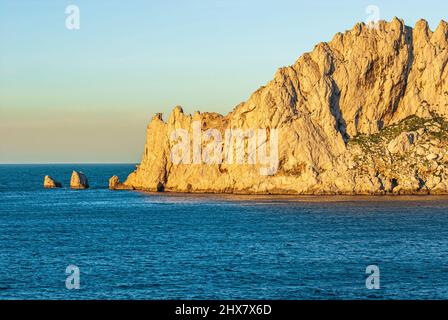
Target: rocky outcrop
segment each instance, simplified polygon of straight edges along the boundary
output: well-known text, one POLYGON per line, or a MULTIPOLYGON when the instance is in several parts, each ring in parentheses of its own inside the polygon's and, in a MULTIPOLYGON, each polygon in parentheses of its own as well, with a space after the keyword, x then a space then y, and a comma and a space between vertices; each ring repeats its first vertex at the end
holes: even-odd
POLYGON ((44 178, 44 188, 49 188, 47 189, 56 188, 61 188, 62 186, 62 184, 61 183, 56 181, 51 177, 47 175, 44 178))
POLYGON ((73 171, 71 177, 70 184, 70 188, 75 189, 85 189, 89 188, 89 184, 87 178, 84 173, 75 171, 73 171))
POLYGON ((402 133, 398 135, 399 136, 395 138, 390 141, 387 146, 387 150, 392 154, 399 154, 403 155, 404 154, 414 145, 417 140, 416 139, 420 136, 419 133, 407 132, 402 132, 402 133))
POLYGON ((115 175, 109 179, 109 189, 112 190, 132 190, 135 189, 131 186, 125 185, 122 183, 120 181, 118 177, 118 176, 115 175))
MULTIPOLYGON (((246 102, 240 104, 226 116, 213 113, 186 114, 177 106, 165 122, 159 113, 149 122, 142 161, 135 171, 129 175, 123 185, 131 188, 154 191, 289 194, 362 194, 447 193, 448 75, 448 24, 442 21, 434 32, 430 30, 426 21, 421 20, 413 28, 406 26, 402 20, 396 18, 390 22, 381 21, 377 28, 371 28, 360 22, 352 30, 336 34, 330 42, 318 44, 312 52, 303 54, 292 66, 280 68, 271 82, 254 92, 246 102), (253 142, 248 136, 239 147, 248 149, 251 145, 257 150, 255 158, 245 156, 241 161, 225 161, 226 153, 217 154, 220 161, 208 162, 211 140, 226 148, 226 132, 239 128, 245 132, 261 129, 253 142), (173 161, 173 151, 184 137, 199 136, 199 140, 190 142, 183 150, 182 161, 173 161), (278 162, 268 174, 266 159, 260 155, 276 151, 278 162)), ((239 146, 231 145, 230 150, 236 150, 239 146)))

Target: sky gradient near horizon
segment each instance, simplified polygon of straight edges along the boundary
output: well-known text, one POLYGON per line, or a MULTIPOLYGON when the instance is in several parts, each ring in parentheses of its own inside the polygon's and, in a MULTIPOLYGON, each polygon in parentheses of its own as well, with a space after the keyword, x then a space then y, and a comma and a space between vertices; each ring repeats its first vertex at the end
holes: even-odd
POLYGON ((152 1, 82 0, 62 1, 0 0, 0 163, 22 163, 139 162, 143 148, 146 124, 157 111, 167 116, 175 105, 182 105, 185 111, 190 113, 196 110, 226 113, 273 77, 278 67, 293 64, 298 57, 321 41, 329 41, 335 33, 353 28, 354 23, 367 20, 366 6, 378 5, 381 19, 390 20, 396 15, 412 27, 418 19, 425 18, 434 30, 441 19, 448 19, 448 1, 431 1, 359 1, 228 0, 152 1), (80 30, 68 30, 65 26, 66 15, 65 8, 73 3, 80 8, 80 30))

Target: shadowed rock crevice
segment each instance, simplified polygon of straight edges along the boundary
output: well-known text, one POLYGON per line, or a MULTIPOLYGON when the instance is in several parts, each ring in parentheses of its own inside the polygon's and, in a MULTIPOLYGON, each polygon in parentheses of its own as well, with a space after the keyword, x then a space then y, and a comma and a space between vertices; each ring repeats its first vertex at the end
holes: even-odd
POLYGON ((408 86, 409 78, 410 73, 414 65, 414 50, 413 33, 413 29, 407 26, 404 27, 405 32, 403 36, 406 45, 408 49, 408 60, 405 66, 402 83, 399 83, 395 85, 394 89, 398 91, 396 95, 396 99, 392 100, 389 108, 386 112, 380 119, 378 129, 382 130, 385 123, 389 123, 391 119, 396 112, 406 92, 408 86))
POLYGON ((335 82, 334 81, 332 82, 333 86, 333 87, 330 105, 331 107, 331 112, 334 117, 336 120, 337 127, 336 128, 338 132, 340 132, 341 135, 345 142, 347 142, 350 138, 346 131, 346 123, 343 117, 340 107, 339 102, 341 93, 340 90, 335 82))

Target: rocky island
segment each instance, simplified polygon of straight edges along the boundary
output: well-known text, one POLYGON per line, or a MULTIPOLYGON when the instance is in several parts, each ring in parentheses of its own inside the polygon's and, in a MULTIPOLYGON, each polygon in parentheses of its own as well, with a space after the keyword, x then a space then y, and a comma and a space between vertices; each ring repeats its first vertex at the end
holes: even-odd
POLYGON ((62 186, 62 184, 60 182, 56 181, 50 176, 46 175, 44 178, 44 188, 47 189, 61 188, 62 186))
MULTIPOLYGON (((317 44, 312 52, 303 54, 292 66, 280 68, 270 82, 253 93, 247 101, 239 104, 229 114, 205 113, 186 114, 177 106, 165 122, 159 113, 149 122, 142 161, 122 184, 115 176, 110 183, 110 189, 133 189, 153 191, 267 194, 448 194, 447 170, 448 100, 448 24, 443 20, 433 32, 424 20, 419 20, 413 28, 405 25, 403 21, 396 18, 390 22, 381 21, 376 27, 360 23, 346 33, 337 33, 330 42, 317 44), (266 149, 271 153, 275 151, 278 158, 274 171, 269 174, 259 174, 266 164, 248 159, 236 163, 221 161, 213 163, 173 161, 172 152, 180 136, 172 134, 181 127, 192 135, 198 122, 202 133, 212 129, 221 134, 213 136, 214 142, 224 143, 218 136, 224 136, 229 129, 249 130, 263 128, 269 135, 259 135, 255 145, 257 150, 266 149), (270 133, 275 132, 278 143, 274 151, 270 133)), ((203 134, 198 146, 203 150, 211 140, 203 134)), ((242 147, 250 145, 247 138, 242 147)), ((194 154, 195 142, 190 148, 194 154)))
POLYGON ((89 184, 87 178, 83 172, 81 172, 73 171, 71 177, 70 184, 70 188, 73 189, 87 189, 89 188, 89 184))

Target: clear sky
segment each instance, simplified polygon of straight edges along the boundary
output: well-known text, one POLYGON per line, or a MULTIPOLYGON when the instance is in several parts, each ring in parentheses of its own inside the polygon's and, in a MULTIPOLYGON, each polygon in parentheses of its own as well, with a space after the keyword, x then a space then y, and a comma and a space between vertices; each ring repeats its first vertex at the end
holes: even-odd
POLYGON ((341 0, 337 1, 261 0, 132 0, 128 1, 108 0, 39 0, 0 0, 0 163, 111 162, 138 162, 143 148, 146 125, 155 112, 162 112, 166 115, 179 103, 188 113, 197 110, 227 113, 238 103, 247 99, 250 93, 271 80, 278 67, 292 64, 303 53, 311 50, 317 42, 330 40, 336 32, 351 29, 356 22, 366 20, 369 15, 366 11, 367 5, 376 5, 380 10, 380 18, 389 20, 395 16, 405 19, 406 24, 413 26, 419 18, 426 18, 434 30, 441 19, 448 19, 448 1, 372 1, 341 0), (68 30, 65 26, 66 6, 76 4, 80 10, 80 30, 68 30))

